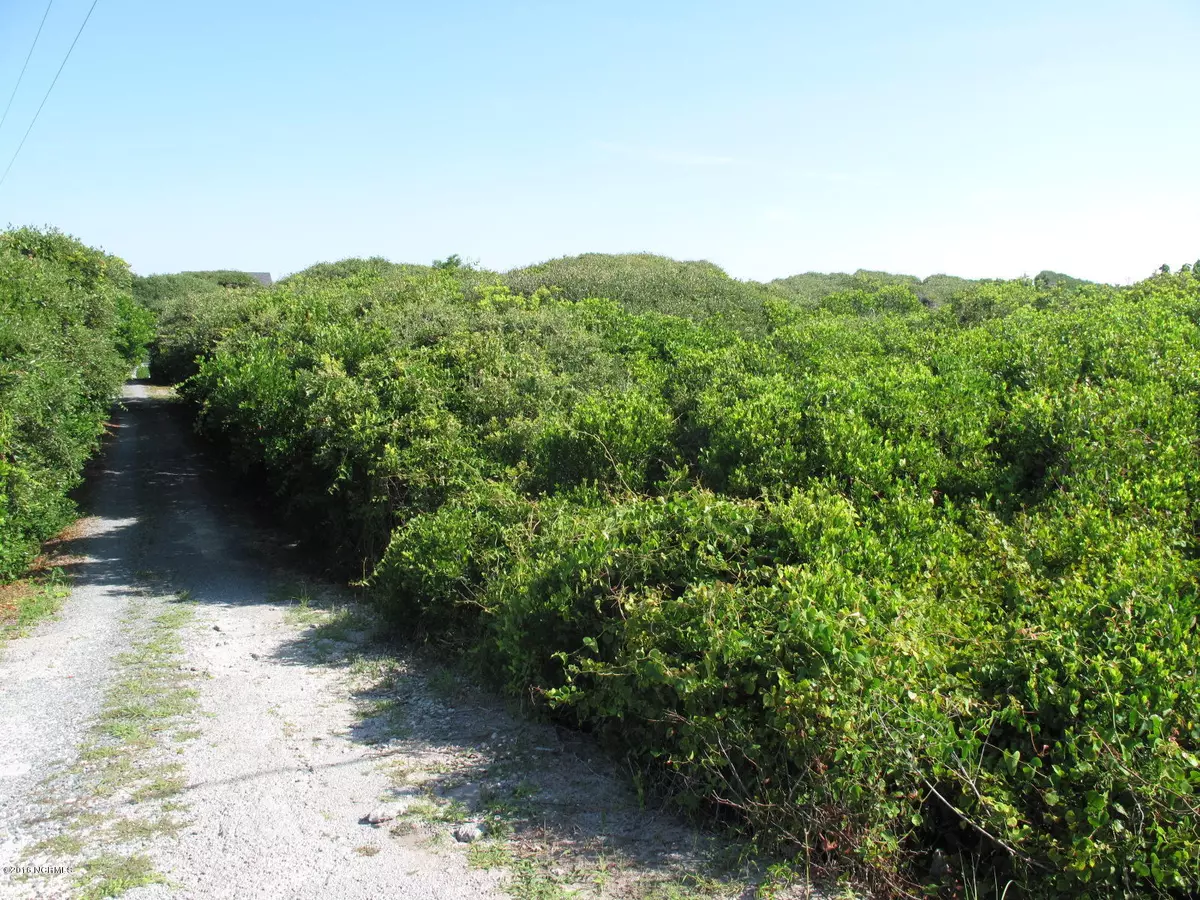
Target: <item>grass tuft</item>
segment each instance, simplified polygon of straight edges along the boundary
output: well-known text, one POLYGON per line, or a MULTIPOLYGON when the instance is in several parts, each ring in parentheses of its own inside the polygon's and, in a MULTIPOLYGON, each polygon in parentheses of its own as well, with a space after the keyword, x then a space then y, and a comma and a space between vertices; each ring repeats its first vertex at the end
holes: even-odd
POLYGON ((83 864, 84 874, 76 883, 83 889, 80 896, 83 900, 114 897, 134 888, 155 884, 165 883, 165 878, 155 870, 149 858, 143 854, 124 855, 116 854, 104 854, 83 864))

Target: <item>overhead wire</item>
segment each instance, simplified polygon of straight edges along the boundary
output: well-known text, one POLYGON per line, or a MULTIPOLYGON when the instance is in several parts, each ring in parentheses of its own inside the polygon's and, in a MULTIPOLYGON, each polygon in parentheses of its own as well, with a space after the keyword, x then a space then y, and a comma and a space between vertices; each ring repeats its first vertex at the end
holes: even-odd
POLYGON ((0 187, 3 185, 24 146, 51 94, 86 26, 100 0, 94 0, 88 12, 52 81, 19 145, 0 179, 0 187))
POLYGON ((8 116, 29 64, 53 4, 53 0, 49 0, 40 24, 15 85, 2 116, 0 116, 0 132, 2 132, 4 124, 8 116))

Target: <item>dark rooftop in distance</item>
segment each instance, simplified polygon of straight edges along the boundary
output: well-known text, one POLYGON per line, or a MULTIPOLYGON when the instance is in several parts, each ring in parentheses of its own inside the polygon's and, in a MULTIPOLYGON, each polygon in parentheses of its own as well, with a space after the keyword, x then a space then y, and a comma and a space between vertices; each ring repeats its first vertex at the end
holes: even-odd
POLYGON ((273 281, 270 273, 262 272, 249 272, 248 274, 265 286, 272 286, 273 281))

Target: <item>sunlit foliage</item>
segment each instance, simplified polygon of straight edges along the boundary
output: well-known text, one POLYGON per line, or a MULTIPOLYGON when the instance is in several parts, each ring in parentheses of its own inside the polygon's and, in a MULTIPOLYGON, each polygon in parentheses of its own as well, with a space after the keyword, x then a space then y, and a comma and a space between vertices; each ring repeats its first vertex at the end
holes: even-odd
POLYGON ((18 229, 0 233, 0 583, 18 575, 40 545, 68 521, 74 508, 67 494, 77 484, 84 461, 97 446, 103 423, 116 390, 133 365, 141 361, 154 331, 153 316, 131 298, 129 270, 122 260, 87 247, 59 232, 18 229))
POLYGON ((714 267, 647 257, 584 256, 502 275, 456 266, 398 266, 374 260, 326 265, 214 307, 182 303, 163 340, 187 331, 201 362, 183 387, 202 429, 275 487, 290 513, 367 584, 398 627, 463 646, 511 692, 618 745, 677 802, 751 830, 766 843, 812 854, 817 865, 850 867, 886 892, 917 892, 939 879, 949 891, 964 862, 1016 897, 1185 895, 1200 881, 1200 720, 1197 503, 1200 498, 1200 282, 1193 273, 1161 274, 1127 290, 1051 280, 956 284, 934 303, 911 281, 868 274, 805 295, 736 282, 714 267))

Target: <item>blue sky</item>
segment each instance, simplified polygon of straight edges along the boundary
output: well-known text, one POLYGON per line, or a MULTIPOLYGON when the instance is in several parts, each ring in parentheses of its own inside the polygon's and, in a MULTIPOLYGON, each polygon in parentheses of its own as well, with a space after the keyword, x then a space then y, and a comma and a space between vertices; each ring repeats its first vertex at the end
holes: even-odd
MULTIPOLYGON (((365 254, 423 263, 455 252, 497 269, 585 251, 647 251, 715 261, 737 277, 767 279, 809 270, 885 269, 919 275, 1016 276, 1048 268, 1121 283, 1200 256, 1200 4, 1196 0, 948 2, 531 2, 307 2, 101 0, 0 196, 0 224, 52 224, 125 257, 139 273, 225 267, 288 273, 317 261, 365 254)), ((0 172, 5 167, 92 0, 55 0, 42 38, 0 138, 0 172)), ((0 0, 0 108, 6 102, 45 8, 44 0, 0 0)))

